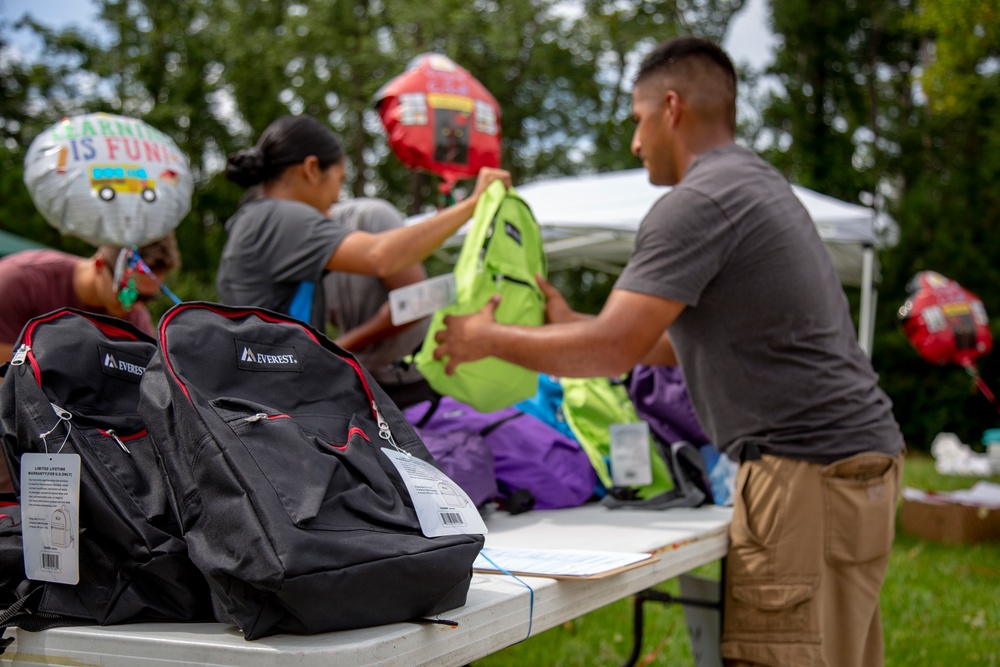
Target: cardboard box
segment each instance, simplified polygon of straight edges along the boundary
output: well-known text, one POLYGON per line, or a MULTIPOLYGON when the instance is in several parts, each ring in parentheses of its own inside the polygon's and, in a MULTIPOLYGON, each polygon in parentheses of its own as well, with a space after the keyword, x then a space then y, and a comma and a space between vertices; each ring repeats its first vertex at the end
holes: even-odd
POLYGON ((952 544, 975 543, 1000 540, 1000 510, 952 503, 929 502, 904 496, 901 504, 900 517, 901 528, 905 533, 922 538, 952 544))

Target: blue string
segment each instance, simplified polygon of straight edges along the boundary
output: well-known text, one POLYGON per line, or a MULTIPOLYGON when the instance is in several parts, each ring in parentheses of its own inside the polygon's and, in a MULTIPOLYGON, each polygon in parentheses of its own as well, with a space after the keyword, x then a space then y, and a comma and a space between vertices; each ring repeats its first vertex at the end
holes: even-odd
POLYGON ((479 554, 497 569, 520 583, 528 589, 530 594, 529 601, 529 618, 528 631, 525 638, 516 643, 526 640, 531 636, 531 632, 533 620, 534 592, 531 586, 510 572, 493 561, 490 557, 486 555, 484 550, 479 554))
POLYGON ((138 254, 138 250, 133 246, 129 258, 134 262, 134 266, 139 269, 157 282, 160 289, 176 304, 179 304, 183 301, 167 287, 165 283, 156 276, 138 254))
POLYGON ((163 282, 158 280, 161 290, 176 304, 181 304, 181 299, 174 294, 163 282))

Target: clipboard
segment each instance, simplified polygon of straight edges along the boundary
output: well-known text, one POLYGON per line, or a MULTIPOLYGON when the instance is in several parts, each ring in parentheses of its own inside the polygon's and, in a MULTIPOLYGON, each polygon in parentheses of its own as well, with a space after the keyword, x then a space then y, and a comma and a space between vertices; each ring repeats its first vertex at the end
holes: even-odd
POLYGON ((655 554, 575 550, 508 548, 497 548, 485 547, 472 566, 475 573, 487 574, 503 574, 508 573, 520 576, 540 577, 567 580, 586 580, 599 579, 657 562, 659 558, 655 554))

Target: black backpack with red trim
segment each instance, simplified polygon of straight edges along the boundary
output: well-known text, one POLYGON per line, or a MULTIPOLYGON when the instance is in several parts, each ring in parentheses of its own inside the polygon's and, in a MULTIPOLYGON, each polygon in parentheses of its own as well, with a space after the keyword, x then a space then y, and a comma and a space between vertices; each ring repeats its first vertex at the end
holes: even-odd
POLYGON ((5 609, 14 604, 17 599, 16 590, 24 578, 22 555, 21 520, 20 507, 16 502, 6 501, 0 501, 0 610, 5 609))
POLYGON ((434 461, 400 411, 356 359, 310 326, 287 316, 259 309, 190 302, 175 306, 160 320, 159 348, 142 381, 140 407, 168 472, 191 555, 210 583, 218 620, 236 623, 250 640, 277 633, 307 634, 418 619, 464 605, 471 580, 472 563, 485 542, 482 535, 423 536, 406 483, 381 449, 394 446, 426 461, 434 461))
MULTIPOLYGON (((77 454, 80 458, 79 535, 74 548, 79 560, 79 584, 25 581, 18 590, 21 599, 0 616, 0 627, 16 626, 33 631, 54 626, 119 623, 158 620, 210 620, 211 606, 207 583, 188 557, 176 512, 170 504, 163 470, 138 410, 140 380, 156 348, 154 340, 125 321, 66 308, 32 319, 23 328, 13 359, 0 386, 0 436, 15 490, 20 497, 21 456, 28 453, 77 454)), ((50 552, 42 552, 46 568, 61 566, 50 552)), ((22 507, 27 521, 30 508, 22 507)))

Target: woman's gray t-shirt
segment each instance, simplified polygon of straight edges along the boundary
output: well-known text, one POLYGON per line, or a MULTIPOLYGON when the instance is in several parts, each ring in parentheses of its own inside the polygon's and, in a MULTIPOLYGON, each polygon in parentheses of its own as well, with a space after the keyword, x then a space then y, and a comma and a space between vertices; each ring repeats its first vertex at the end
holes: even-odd
POLYGON ((888 399, 877 383, 877 376, 856 341, 846 299, 829 256, 809 216, 785 179, 752 151, 738 146, 727 146, 703 153, 691 164, 682 181, 656 203, 641 224, 632 255, 615 288, 683 302, 686 306, 668 331, 700 420, 717 446, 736 459, 745 444, 755 442, 763 452, 816 463, 828 463, 866 450, 896 454, 904 445, 888 399))
POLYGON ((304 282, 314 284, 310 323, 322 332, 325 326, 325 302, 322 280, 328 260, 351 230, 336 224, 309 205, 293 200, 263 198, 245 204, 226 223, 227 237, 217 275, 217 288, 220 302, 227 305, 260 307, 288 314, 293 297, 304 282))

